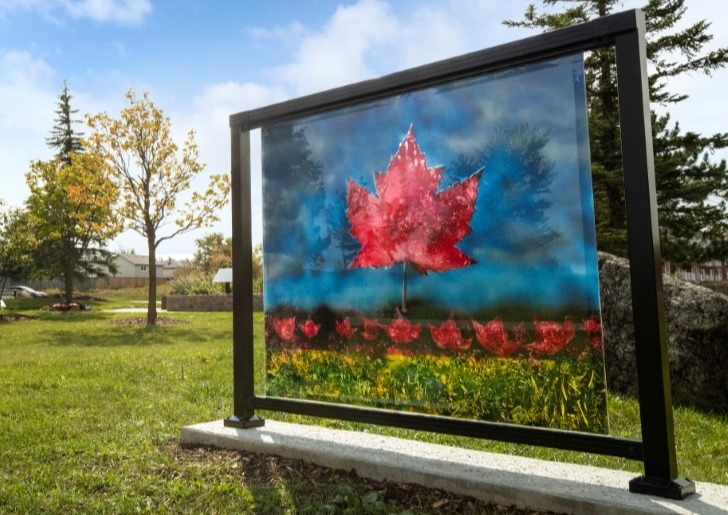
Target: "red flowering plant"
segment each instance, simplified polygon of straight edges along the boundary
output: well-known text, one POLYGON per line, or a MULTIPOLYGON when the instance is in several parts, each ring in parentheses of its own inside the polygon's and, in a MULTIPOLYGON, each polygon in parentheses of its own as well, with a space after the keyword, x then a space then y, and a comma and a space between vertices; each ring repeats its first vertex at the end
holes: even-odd
POLYGON ((352 337, 357 330, 357 328, 352 327, 348 317, 345 317, 342 321, 337 320, 335 321, 336 329, 337 334, 344 339, 348 339, 352 337))
POLYGON ((375 173, 376 195, 351 179, 347 180, 347 216, 351 226, 350 233, 362 246, 348 268, 372 268, 389 267, 403 262, 403 277, 402 312, 406 313, 407 271, 408 263, 418 273, 425 275, 430 271, 440 272, 473 265, 475 261, 454 245, 471 232, 470 222, 474 213, 482 170, 440 192, 438 190, 442 178, 443 166, 430 168, 414 137, 414 127, 411 126, 397 152, 391 159, 387 171, 375 173))
POLYGON ((523 347, 539 355, 554 355, 564 350, 569 343, 574 338, 575 332, 574 323, 567 317, 562 325, 557 322, 547 321, 534 321, 534 325, 536 334, 536 341, 530 344, 523 347))
POLYGON ((482 324, 473 319, 471 322, 475 331, 476 338, 483 348, 495 354, 500 357, 511 357, 522 345, 521 341, 525 332, 525 325, 519 324, 514 331, 515 340, 510 340, 507 332, 502 321, 497 318, 485 324, 482 324))
POLYGON ((472 338, 466 339, 463 338, 460 328, 458 328, 451 313, 450 318, 438 327, 428 324, 433 339, 438 347, 443 350, 459 352, 468 350, 471 346, 472 342, 472 338))
POLYGON ((362 337, 367 340, 371 341, 376 339, 379 331, 379 323, 375 320, 363 318, 363 328, 362 337))
POLYGON ((417 339, 420 335, 421 331, 421 327, 420 323, 413 325, 409 320, 405 318, 399 310, 399 308, 395 308, 395 317, 393 318, 388 326, 380 325, 381 329, 384 330, 388 337, 396 344, 408 343, 417 339))
POLYGON ((581 329, 586 333, 589 340, 595 349, 603 353, 602 325, 593 315, 583 322, 581 329))
POLYGON ((298 325, 299 328, 304 335, 306 335, 309 340, 313 337, 317 335, 322 324, 316 324, 309 315, 306 322, 298 325))
POLYGON ((281 318, 273 317, 273 328, 278 337, 285 342, 292 342, 295 338, 296 319, 294 315, 291 317, 281 318))

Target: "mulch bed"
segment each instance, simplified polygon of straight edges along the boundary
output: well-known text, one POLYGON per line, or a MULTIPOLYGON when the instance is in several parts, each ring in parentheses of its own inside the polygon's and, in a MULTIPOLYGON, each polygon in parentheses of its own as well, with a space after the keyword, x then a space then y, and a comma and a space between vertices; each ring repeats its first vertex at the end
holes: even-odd
POLYGON ((74 311, 88 311, 91 309, 89 307, 83 304, 73 302, 71 303, 58 303, 51 305, 42 307, 41 310, 46 311, 59 311, 63 312, 74 311))
MULTIPOLYGON (((109 325, 126 326, 145 326, 147 323, 147 318, 146 317, 128 317, 109 321, 109 325)), ((177 319, 162 317, 158 317, 156 321, 156 326, 162 326, 185 325, 189 324, 190 322, 186 320, 177 319)))
POLYGON ((250 485, 273 484, 281 478, 287 480, 304 481, 310 483, 312 488, 321 488, 325 485, 351 484, 361 495, 373 491, 380 493, 387 501, 393 502, 404 508, 420 506, 428 506, 437 513, 450 514, 493 514, 526 515, 545 515, 555 513, 521 509, 514 506, 502 506, 441 490, 429 488, 420 485, 390 481, 378 481, 358 476, 354 470, 348 472, 315 465, 305 461, 246 451, 227 450, 202 446, 188 447, 173 443, 169 450, 175 461, 188 462, 205 462, 227 466, 228 474, 250 485))

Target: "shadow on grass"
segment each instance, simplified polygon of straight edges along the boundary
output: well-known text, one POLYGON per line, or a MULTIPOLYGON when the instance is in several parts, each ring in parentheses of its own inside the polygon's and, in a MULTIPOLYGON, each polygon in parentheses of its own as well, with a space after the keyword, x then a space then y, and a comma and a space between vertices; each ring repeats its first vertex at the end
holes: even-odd
POLYGON ((120 346, 140 346, 163 345, 173 345, 183 339, 176 334, 169 332, 169 328, 145 328, 126 330, 121 330, 114 328, 98 332, 92 335, 81 334, 71 331, 56 331, 48 335, 55 339, 54 346, 107 347, 120 346))
POLYGON ((76 323, 86 323, 90 321, 98 321, 111 320, 112 316, 108 313, 97 311, 73 311, 47 310, 42 308, 51 304, 28 307, 30 306, 10 306, 1 312, 7 314, 12 313, 17 314, 21 314, 38 321, 47 322, 76 323))
POLYGON ((6 305, 5 311, 20 311, 39 310, 44 307, 52 305, 58 301, 57 299, 47 298, 3 298, 6 305))
MULTIPOLYGON (((78 330, 67 329, 66 327, 47 331, 46 336, 51 338, 54 346, 108 347, 119 346, 173 345, 182 342, 189 342, 193 333, 195 340, 199 341, 214 337, 210 335, 201 335, 196 331, 190 330, 190 325, 153 326, 139 325, 111 325, 112 318, 96 318, 97 323, 89 326, 88 321, 81 316, 75 319, 64 320, 64 322, 86 322, 82 329, 78 330)), ((213 336, 219 338, 219 334, 213 336)))

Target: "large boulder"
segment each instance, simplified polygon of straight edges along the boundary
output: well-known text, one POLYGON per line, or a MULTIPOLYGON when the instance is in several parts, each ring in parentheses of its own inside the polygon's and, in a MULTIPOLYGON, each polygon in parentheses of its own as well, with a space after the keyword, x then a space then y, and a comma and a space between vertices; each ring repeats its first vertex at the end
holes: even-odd
MULTIPOLYGON (((728 319, 728 296, 694 284, 663 276, 672 397, 675 403, 690 405, 705 409, 728 411, 728 319)), ((599 253, 598 261, 599 267, 607 383, 610 391, 632 395, 637 395, 634 332, 628 260, 604 253, 599 253)))

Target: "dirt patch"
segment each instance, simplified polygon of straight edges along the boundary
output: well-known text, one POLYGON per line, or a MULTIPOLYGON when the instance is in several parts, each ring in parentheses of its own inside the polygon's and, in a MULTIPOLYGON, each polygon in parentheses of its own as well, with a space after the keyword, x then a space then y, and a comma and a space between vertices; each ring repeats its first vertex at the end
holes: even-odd
POLYGON ((502 506, 441 490, 428 488, 420 485, 390 481, 377 481, 358 476, 355 471, 343 471, 315 465, 306 461, 286 458, 273 455, 242 451, 225 450, 212 447, 188 447, 170 443, 168 450, 176 462, 196 462, 198 466, 213 465, 225 465, 229 475, 251 486, 272 484, 281 478, 285 481, 307 482, 311 489, 320 489, 327 485, 337 485, 350 484, 361 495, 372 491, 377 492, 386 500, 398 504, 401 508, 418 509, 447 514, 497 514, 522 515, 543 515, 555 513, 520 509, 514 506, 502 506))
MULTIPOLYGON (((116 319, 109 322, 110 325, 130 326, 145 326, 147 323, 147 317, 127 317, 126 318, 116 319)), ((162 326, 185 325, 190 323, 190 321, 163 317, 158 317, 155 325, 162 326)))
POLYGON ((33 318, 28 316, 20 314, 12 313, 5 314, 0 314, 0 322, 11 322, 27 320, 31 320, 33 318))

